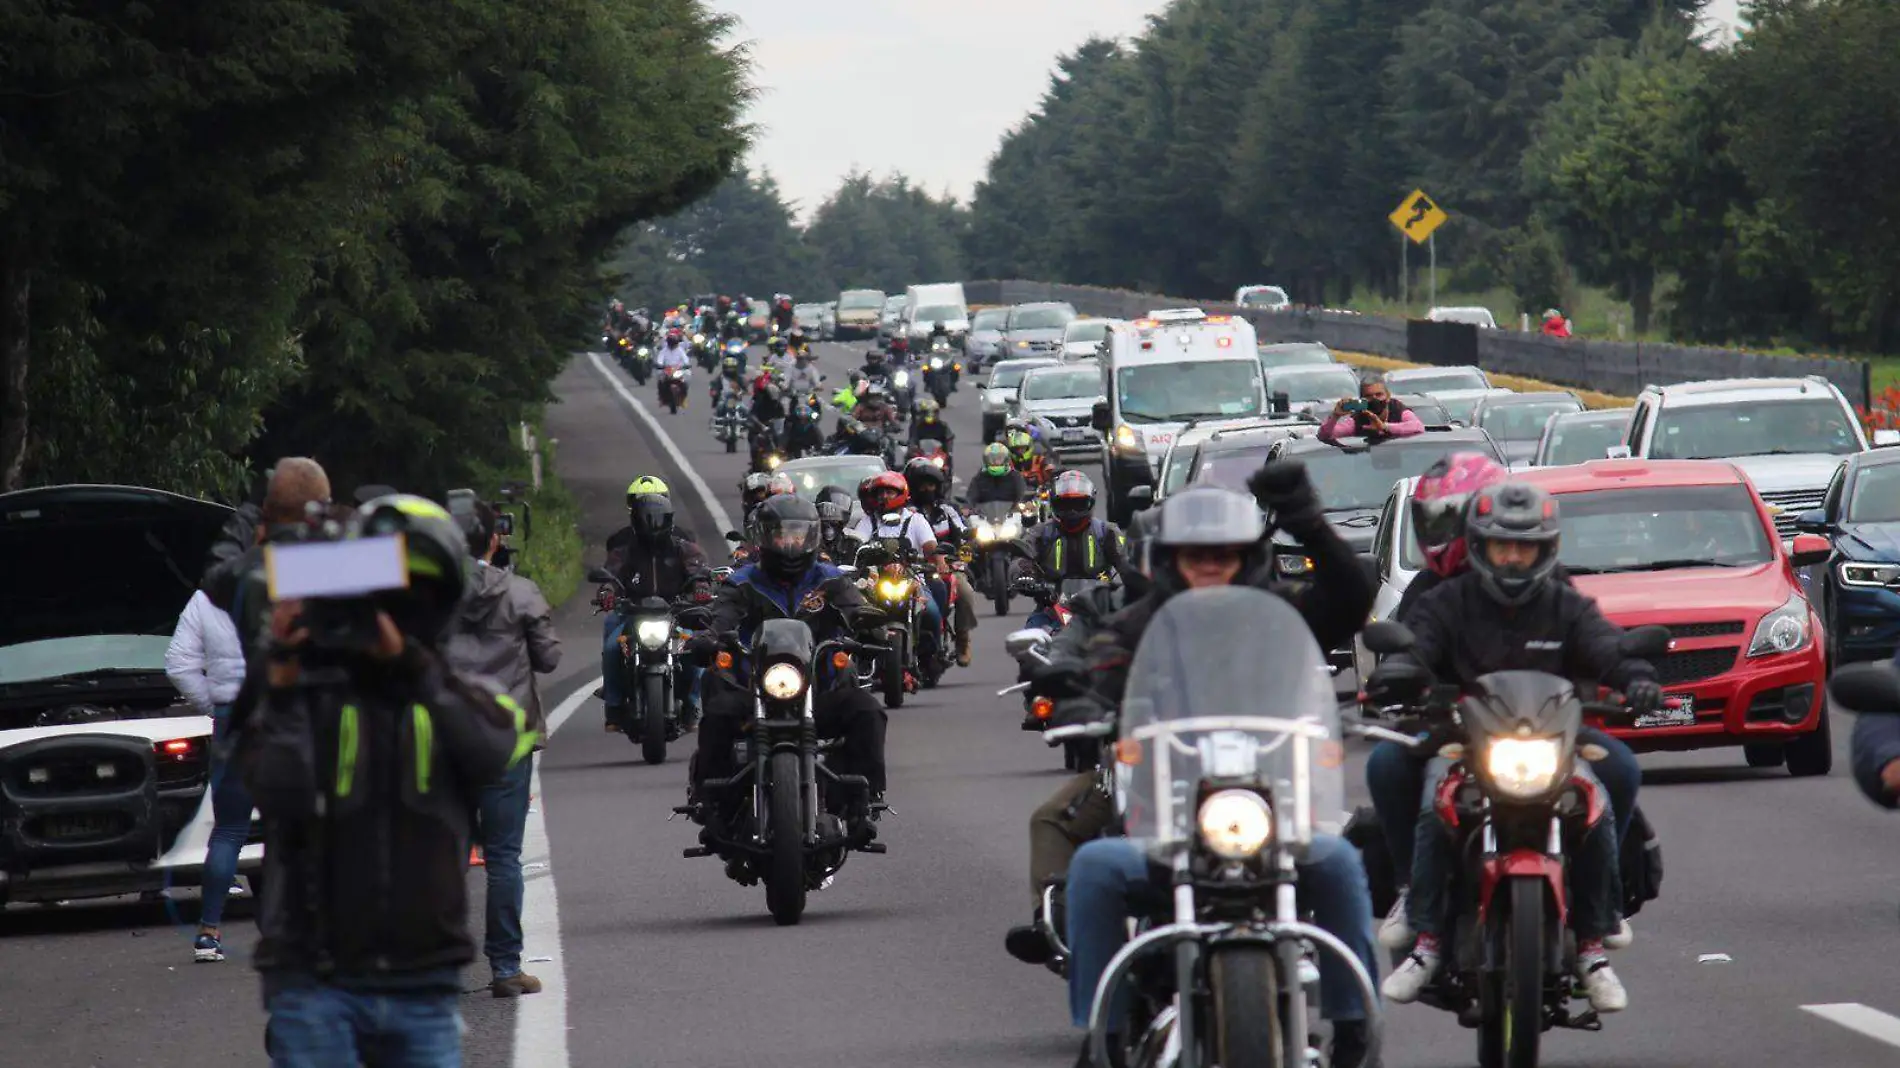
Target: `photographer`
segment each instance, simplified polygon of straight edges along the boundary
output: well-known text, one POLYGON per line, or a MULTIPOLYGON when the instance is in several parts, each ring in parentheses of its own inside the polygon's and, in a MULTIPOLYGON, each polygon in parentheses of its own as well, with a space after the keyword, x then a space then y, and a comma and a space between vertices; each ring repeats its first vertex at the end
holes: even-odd
MULTIPOLYGON (((486 502, 475 502, 471 512, 461 519, 469 553, 476 561, 468 596, 464 598, 445 653, 450 667, 461 674, 493 680, 527 710, 529 727, 538 735, 545 735, 545 716, 533 675, 552 672, 560 664, 561 652, 547 601, 535 583, 495 564, 503 545, 496 511, 486 502)), ((477 813, 477 833, 484 855, 487 880, 485 952, 492 970, 491 993, 498 998, 541 992, 541 981, 521 970, 523 884, 520 858, 529 803, 533 759, 521 759, 499 781, 483 789, 477 813)))
MULTIPOLYGON (((266 1038, 273 1064, 283 1068, 333 1064, 458 1066, 460 1062, 459 968, 474 957, 467 921, 466 878, 471 816, 482 788, 528 757, 537 738, 520 703, 452 675, 439 650, 467 586, 466 538, 443 508, 418 497, 394 496, 371 501, 351 524, 347 535, 401 552, 405 586, 324 600, 281 599, 269 607, 269 641, 233 712, 237 764, 265 820, 266 874, 255 959, 270 1020, 266 1038)), ((284 589, 295 553, 320 546, 273 545, 275 589, 284 589)))
POLYGON ((224 536, 211 551, 212 561, 200 585, 213 607, 232 617, 248 653, 263 633, 269 601, 263 572, 264 544, 301 538, 307 531, 309 505, 328 506, 332 489, 326 471, 314 460, 301 457, 280 458, 270 471, 256 524, 247 527, 235 518, 225 527, 224 536))
POLYGON ((1398 437, 1412 436, 1424 432, 1424 426, 1417 414, 1390 396, 1389 389, 1376 372, 1369 372, 1362 377, 1359 399, 1345 398, 1339 401, 1317 434, 1319 439, 1330 443, 1343 436, 1360 436, 1372 442, 1398 437))

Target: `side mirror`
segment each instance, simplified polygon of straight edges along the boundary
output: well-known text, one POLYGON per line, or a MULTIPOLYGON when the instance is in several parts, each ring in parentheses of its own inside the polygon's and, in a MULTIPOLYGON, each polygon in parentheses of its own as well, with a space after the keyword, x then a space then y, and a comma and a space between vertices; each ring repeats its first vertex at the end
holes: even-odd
POLYGON ((1875 448, 1891 447, 1900 444, 1900 429, 1878 429, 1872 433, 1872 443, 1875 448))
POLYGON ((1154 490, 1152 486, 1144 485, 1139 485, 1129 489, 1127 495, 1129 506, 1135 510, 1144 510, 1152 507, 1154 502, 1154 490))
POLYGON ((1029 650, 1040 646, 1048 642, 1051 636, 1047 629, 1038 627, 1014 631, 1005 638, 1006 650, 1012 658, 1020 658, 1029 650))
POLYGON ((1109 403, 1106 400, 1095 402, 1091 409, 1091 427, 1100 432, 1107 433, 1111 428, 1111 415, 1109 403))
POLYGON ((1802 568, 1824 563, 1832 556, 1832 548, 1828 539, 1820 535, 1811 533, 1799 533, 1792 540, 1790 557, 1793 567, 1802 568))
POLYGON ((723 536, 726 541, 738 544, 744 541, 742 535, 735 531, 726 531, 723 536))
POLYGON ((1798 514, 1795 520, 1795 526, 1798 531, 1818 535, 1827 535, 1833 533, 1833 525, 1827 521, 1825 511, 1821 509, 1813 509, 1798 514))
POLYGON ((1370 624, 1363 630, 1363 640, 1368 650, 1382 656, 1411 650, 1415 643, 1415 637, 1408 627, 1393 620, 1382 620, 1370 624))
POLYGON ((1883 662, 1864 662, 1837 668, 1828 682, 1828 690, 1834 701, 1853 712, 1865 714, 1900 714, 1900 679, 1891 664, 1883 662))
POLYGON ((1605 455, 1607 459, 1618 460, 1627 459, 1631 458, 1632 453, 1628 445, 1617 445, 1606 448, 1605 455))
POLYGON ((1629 658, 1655 659, 1667 654, 1672 638, 1668 629, 1659 625, 1648 625, 1629 629, 1619 640, 1618 649, 1623 656, 1629 658))
POLYGON ((609 583, 613 581, 613 576, 605 567, 595 567, 588 570, 587 575, 587 579, 592 582, 599 583, 609 583))
POLYGON ((1274 392, 1269 399, 1269 409, 1271 415, 1286 415, 1290 410, 1290 395, 1285 392, 1274 392))

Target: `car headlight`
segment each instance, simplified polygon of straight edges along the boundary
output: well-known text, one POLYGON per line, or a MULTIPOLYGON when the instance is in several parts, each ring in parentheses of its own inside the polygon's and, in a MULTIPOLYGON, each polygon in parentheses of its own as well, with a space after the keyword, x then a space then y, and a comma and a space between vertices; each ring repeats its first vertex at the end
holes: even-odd
POLYGON ((1844 562, 1839 565, 1839 577, 1844 585, 1860 587, 1883 587, 1900 581, 1900 564, 1884 564, 1874 563, 1844 562))
POLYGON ((1218 856, 1230 860, 1241 860, 1257 855, 1273 835, 1273 816, 1269 804, 1257 794, 1246 790, 1231 789, 1217 792, 1207 798, 1200 807, 1198 821, 1201 839, 1208 849, 1218 856))
POLYGON ((898 387, 903 387, 909 385, 910 377, 907 371, 897 371, 893 377, 893 384, 898 387))
POLYGON ((1805 599, 1798 593, 1793 595, 1780 607, 1762 617, 1755 628, 1747 653, 1749 657, 1791 653, 1804 649, 1810 640, 1809 607, 1805 599))
POLYGON ((636 625, 636 638, 642 647, 651 650, 656 650, 663 647, 671 635, 671 623, 669 619, 657 618, 638 621, 636 625))
POLYGON ((1140 431, 1127 424, 1120 424, 1115 431, 1115 443, 1117 448, 1126 451, 1145 451, 1145 446, 1144 438, 1140 431))
POLYGON ((1015 342, 1015 347, 1026 350, 1030 348, 1030 343, 1026 340, 1020 340, 1015 342))
POLYGON ((1504 793, 1517 798, 1529 798, 1542 795, 1550 789, 1557 775, 1562 742, 1556 738, 1524 738, 1500 737, 1489 740, 1485 758, 1486 777, 1504 793))
POLYGON ((998 536, 1004 540, 1012 540, 1020 536, 1022 529, 1021 519, 1015 515, 1011 515, 1003 522, 998 536))
POLYGON ((896 579, 884 578, 877 583, 877 594, 886 601, 895 601, 905 598, 909 593, 911 584, 908 579, 896 579))
POLYGON ((1302 576, 1311 572, 1313 568, 1313 562, 1310 557, 1291 554, 1277 554, 1275 558, 1275 569, 1278 574, 1289 577, 1302 576))
POLYGON ((761 684, 766 695, 777 700, 786 700, 796 696, 804 688, 805 676, 798 666, 788 663, 780 663, 771 666, 764 673, 761 684))

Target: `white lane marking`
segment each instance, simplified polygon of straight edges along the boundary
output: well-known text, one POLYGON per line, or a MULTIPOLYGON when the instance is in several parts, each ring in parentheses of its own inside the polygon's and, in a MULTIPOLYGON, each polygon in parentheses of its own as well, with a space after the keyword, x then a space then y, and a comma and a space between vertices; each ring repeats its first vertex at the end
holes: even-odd
POLYGON ((707 510, 719 528, 718 534, 737 529, 714 493, 675 444, 660 422, 645 405, 630 392, 598 354, 590 351, 587 356, 601 376, 655 434, 664 450, 701 498, 707 510))
POLYGON ((1800 1006, 1803 1010, 1865 1036, 1895 1047, 1900 1047, 1900 1018, 1859 1003, 1833 1003, 1800 1006))
MULTIPOLYGON (((530 791, 537 802, 530 807, 523 838, 524 877, 530 862, 547 865, 525 881, 523 911, 523 942, 551 952, 547 967, 539 969, 543 992, 518 998, 512 1059, 513 1068, 568 1068, 570 1062, 568 1046, 567 991, 556 885, 545 815, 548 803, 537 760, 530 791)), ((682 472, 721 531, 735 529, 716 496, 691 465, 653 414, 624 387, 599 356, 589 351, 588 357, 603 378, 654 432, 663 449, 682 472)), ((563 726, 604 680, 598 677, 581 683, 546 717, 549 738, 563 726)))

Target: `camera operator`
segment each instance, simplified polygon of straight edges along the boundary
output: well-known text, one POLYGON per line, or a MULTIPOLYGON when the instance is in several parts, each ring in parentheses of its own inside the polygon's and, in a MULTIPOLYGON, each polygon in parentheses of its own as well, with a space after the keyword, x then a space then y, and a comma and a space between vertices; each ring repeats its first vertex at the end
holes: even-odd
MULTIPOLYGON (((465 675, 493 680, 527 710, 529 726, 538 735, 545 735, 545 716, 533 675, 552 672, 560 664, 561 652, 547 601, 535 582, 504 569, 497 560, 502 548, 497 511, 486 502, 476 502, 461 522, 475 566, 468 595, 464 598, 445 652, 450 668, 465 675)), ((529 805, 532 758, 524 758, 482 792, 477 814, 477 835, 483 851, 487 879, 485 952, 492 971, 490 991, 497 998, 537 993, 543 988, 539 979, 521 970, 523 882, 520 857, 529 805)))
POLYGON ((1343 398, 1337 403, 1317 434, 1319 440, 1331 442, 1342 436, 1362 436, 1372 442, 1424 433, 1424 426, 1418 415, 1390 395, 1389 389, 1378 372, 1368 372, 1361 377, 1359 398, 1343 398))
POLYGON ((309 505, 329 506, 331 489, 326 471, 314 460, 302 457, 280 458, 270 472, 256 523, 248 527, 236 517, 227 525, 218 544, 211 549, 212 562, 200 585, 214 607, 232 617, 247 653, 263 634, 268 608, 267 587, 264 578, 264 543, 297 540, 307 534, 309 505))
POLYGON ((347 598, 276 602, 269 609, 269 640, 233 713, 237 763, 265 821, 266 875, 255 958, 270 1019, 266 1039, 274 1065, 460 1066, 459 968, 472 959, 465 880, 472 816, 481 789, 527 758, 537 740, 523 705, 452 674, 439 650, 468 584, 467 541, 444 508, 422 498, 398 495, 367 503, 348 529, 351 539, 402 534, 406 586, 347 598))

